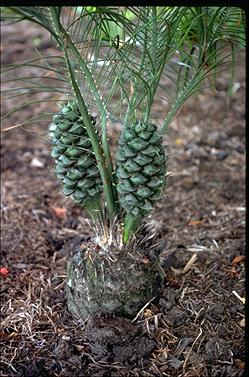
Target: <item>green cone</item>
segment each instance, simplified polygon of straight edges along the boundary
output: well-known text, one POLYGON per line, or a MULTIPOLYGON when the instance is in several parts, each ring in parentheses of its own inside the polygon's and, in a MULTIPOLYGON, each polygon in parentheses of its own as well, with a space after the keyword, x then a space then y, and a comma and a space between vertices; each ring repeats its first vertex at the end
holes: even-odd
MULTIPOLYGON (((86 206, 97 199, 102 191, 102 183, 93 151, 83 120, 82 120, 78 106, 75 102, 69 102, 66 106, 62 108, 60 112, 53 116, 53 121, 49 126, 53 146, 51 154, 55 161, 55 171, 63 186, 63 191, 65 195, 72 196, 74 200, 82 205, 86 206)), ((95 119, 91 117, 93 124, 95 124, 95 119)))
POLYGON ((130 232, 134 231, 136 227, 143 217, 149 213, 154 207, 155 203, 158 199, 162 190, 166 183, 166 159, 164 150, 162 144, 162 140, 157 131, 157 127, 153 124, 140 121, 135 124, 129 125, 124 129, 121 136, 117 153, 117 175, 118 181, 117 188, 119 195, 121 207, 126 211, 125 230, 125 234, 124 239, 126 242, 129 237, 130 232))

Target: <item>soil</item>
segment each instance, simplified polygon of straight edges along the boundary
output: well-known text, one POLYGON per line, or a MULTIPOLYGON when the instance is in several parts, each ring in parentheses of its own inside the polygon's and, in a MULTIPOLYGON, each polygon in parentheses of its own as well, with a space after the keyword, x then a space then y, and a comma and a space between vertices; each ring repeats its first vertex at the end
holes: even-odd
MULTIPOLYGON (((245 322, 244 310, 245 260, 244 256, 245 230, 245 57, 240 53, 236 73, 237 89, 228 103, 226 93, 228 83, 226 73, 221 74, 216 93, 208 89, 188 101, 171 124, 165 141, 168 154, 168 169, 170 173, 166 194, 147 221, 149 227, 155 227, 165 243, 159 258, 165 274, 165 284, 161 291, 159 301, 150 303, 132 319, 98 313, 83 323, 75 320, 68 311, 65 298, 66 263, 80 237, 82 243, 87 242, 93 232, 82 209, 70 199, 63 196, 59 183, 54 174, 49 144, 37 136, 48 132, 33 126, 24 131, 19 128, 2 134, 2 254, 1 267, 7 268, 9 273, 1 275, 1 376, 44 377, 70 376, 75 377, 134 377, 147 376, 190 377, 242 377, 245 371, 244 348, 244 336, 245 322)), ((5 65, 33 57, 35 46, 44 54, 52 54, 55 49, 47 34, 37 27, 28 25, 24 22, 8 26, 3 30, 2 49, 2 60, 5 65)), ((159 97, 154 108, 153 117, 159 121, 167 109, 159 97)), ((11 109, 16 100, 12 99, 2 103, 3 114, 11 109)), ((21 122, 30 115, 31 110, 27 107, 14 122, 21 122)), ((120 129, 114 128, 110 136, 113 147, 120 129)), ((36 106, 35 111, 39 112, 41 106, 36 106)), ((3 122, 3 126, 15 124, 3 122)))

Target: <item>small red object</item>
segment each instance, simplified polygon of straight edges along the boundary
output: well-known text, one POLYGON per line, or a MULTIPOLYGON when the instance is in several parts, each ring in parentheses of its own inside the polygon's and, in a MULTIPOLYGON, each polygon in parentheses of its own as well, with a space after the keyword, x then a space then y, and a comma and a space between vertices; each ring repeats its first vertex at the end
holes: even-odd
POLYGON ((245 255, 239 255, 235 257, 234 258, 232 262, 230 262, 234 265, 235 264, 239 264, 243 261, 245 260, 245 255))
POLYGON ((54 213, 58 218, 62 219, 66 219, 66 210, 65 208, 57 207, 51 207, 54 213))
POLYGON ((101 250, 101 246, 97 244, 95 244, 95 251, 98 252, 101 250))
POLYGON ((9 270, 7 268, 3 267, 1 267, 0 270, 0 275, 5 276, 7 276, 9 274, 9 270))

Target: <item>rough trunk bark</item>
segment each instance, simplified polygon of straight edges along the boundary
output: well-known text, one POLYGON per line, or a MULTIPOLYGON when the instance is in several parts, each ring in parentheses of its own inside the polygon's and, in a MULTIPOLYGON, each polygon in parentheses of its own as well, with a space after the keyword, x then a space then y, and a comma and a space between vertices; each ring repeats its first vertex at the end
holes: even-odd
POLYGON ((99 311, 130 317, 135 316, 140 309, 150 300, 154 297, 157 297, 163 278, 160 266, 158 260, 154 254, 153 259, 143 251, 129 253, 127 250, 101 253, 89 245, 82 250, 78 250, 68 263, 68 274, 66 290, 69 310, 76 317, 85 320, 89 315, 99 311))

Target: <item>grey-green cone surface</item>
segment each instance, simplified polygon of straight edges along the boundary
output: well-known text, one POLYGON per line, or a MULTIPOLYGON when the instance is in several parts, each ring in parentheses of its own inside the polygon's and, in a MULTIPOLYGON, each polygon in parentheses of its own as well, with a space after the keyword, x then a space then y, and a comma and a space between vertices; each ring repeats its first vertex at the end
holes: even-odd
MULTIPOLYGON (((91 200, 102 191, 102 183, 93 150, 77 104, 72 101, 62 108, 61 111, 54 115, 53 121, 49 126, 53 146, 51 155, 55 160, 55 168, 56 174, 62 183, 64 195, 72 196, 75 201, 83 205, 89 200, 91 200)), ((95 123, 93 116, 91 121, 95 123)))
POLYGON ((149 213, 154 207, 155 203, 159 198, 166 181, 166 159, 164 149, 162 145, 162 139, 158 134, 156 125, 142 121, 129 125, 123 130, 120 140, 117 155, 117 173, 118 181, 117 188, 119 195, 121 206, 126 212, 134 217, 142 217, 149 213))

